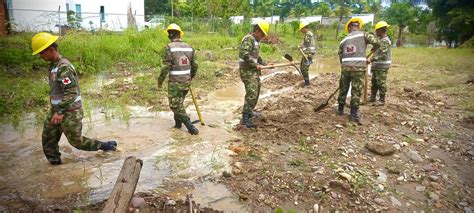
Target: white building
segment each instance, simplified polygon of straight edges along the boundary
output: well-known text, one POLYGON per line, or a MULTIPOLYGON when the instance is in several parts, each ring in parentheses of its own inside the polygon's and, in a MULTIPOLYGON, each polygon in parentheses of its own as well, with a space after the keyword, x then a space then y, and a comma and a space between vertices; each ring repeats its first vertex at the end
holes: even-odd
POLYGON ((135 19, 135 23, 139 28, 143 27, 145 22, 144 11, 144 0, 6 0, 9 13, 10 20, 13 24, 14 31, 32 31, 30 32, 46 31, 59 32, 59 26, 63 26, 68 25, 67 11, 72 11, 76 14, 77 20, 81 27, 87 30, 97 30, 101 28, 113 31, 122 31, 128 27, 128 19, 127 15, 129 8, 135 19))
POLYGON ((229 18, 232 22, 232 23, 236 24, 240 24, 243 23, 244 19, 244 16, 232 16, 229 18))
POLYGON ((312 23, 316 22, 318 23, 322 23, 322 16, 320 15, 315 15, 317 16, 313 16, 301 17, 300 20, 302 22, 307 21, 305 22, 312 23))
POLYGON ((361 18, 363 22, 363 24, 365 24, 369 23, 373 24, 374 20, 374 14, 352 14, 352 18, 361 18))

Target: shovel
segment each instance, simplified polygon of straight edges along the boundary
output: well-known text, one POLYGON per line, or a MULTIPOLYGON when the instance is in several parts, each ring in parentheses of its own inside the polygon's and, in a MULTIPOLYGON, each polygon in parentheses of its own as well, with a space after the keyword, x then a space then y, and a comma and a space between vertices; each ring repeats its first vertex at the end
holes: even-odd
POLYGON ((329 97, 326 101, 316 108, 314 108, 314 112, 318 112, 327 107, 329 102, 332 98, 339 90, 339 88, 337 88, 329 97))
MULTIPOLYGON (((293 57, 291 55, 287 54, 285 54, 284 57, 284 59, 285 57, 288 61, 293 62, 293 57)), ((302 73, 300 69, 293 63, 293 67, 300 73, 301 76, 302 74, 302 73)))
POLYGON ((199 107, 196 100, 194 93, 191 87, 190 86, 189 90, 191 94, 192 99, 196 109, 199 119, 200 120, 193 121, 192 123, 194 124, 198 122, 200 122, 203 127, 205 124, 202 117, 201 113, 199 109, 199 107))
POLYGON ((287 63, 277 64, 264 66, 260 66, 260 69, 270 69, 278 67, 293 66, 291 65, 295 66, 296 65, 292 62, 293 63, 287 63))

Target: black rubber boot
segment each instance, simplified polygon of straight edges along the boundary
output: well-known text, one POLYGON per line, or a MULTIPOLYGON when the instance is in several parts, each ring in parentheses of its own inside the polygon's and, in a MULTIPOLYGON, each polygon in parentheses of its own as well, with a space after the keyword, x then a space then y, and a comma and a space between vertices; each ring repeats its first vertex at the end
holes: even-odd
POLYGON ((189 119, 187 119, 185 123, 184 121, 184 124, 186 127, 189 133, 193 135, 197 135, 199 132, 199 130, 193 125, 189 119))
POLYGON ((254 117, 258 118, 261 117, 261 113, 256 111, 252 111, 251 118, 254 117))
POLYGON ((182 127, 182 123, 178 118, 177 116, 174 116, 175 125, 174 128, 180 129, 182 127))
POLYGON ((117 147, 117 142, 115 141, 109 141, 107 142, 100 142, 98 149, 100 150, 107 151, 115 151, 117 147))
POLYGON ((336 114, 340 116, 344 115, 344 104, 339 104, 338 107, 336 114))
POLYGON ((61 158, 57 158, 55 159, 49 160, 50 164, 53 165, 61 165, 62 163, 61 158))
POLYGON ((358 123, 360 123, 360 117, 358 113, 358 108, 352 107, 351 108, 350 117, 350 121, 358 123))
POLYGON ((251 119, 251 114, 249 113, 244 113, 243 115, 242 124, 247 128, 256 128, 256 125, 251 122, 250 117, 251 119))
POLYGON ((309 86, 310 85, 310 81, 308 80, 304 80, 304 86, 309 86))
POLYGON ((379 98, 380 104, 378 105, 384 105, 385 103, 385 95, 380 95, 380 100, 379 98))
POLYGON ((376 92, 372 92, 368 101, 369 102, 376 102, 376 92))

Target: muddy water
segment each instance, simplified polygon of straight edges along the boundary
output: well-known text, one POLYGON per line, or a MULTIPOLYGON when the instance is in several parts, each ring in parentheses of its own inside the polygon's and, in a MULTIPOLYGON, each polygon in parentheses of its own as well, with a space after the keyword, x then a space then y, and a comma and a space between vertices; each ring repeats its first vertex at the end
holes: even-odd
MULTIPOLYGON (((79 151, 68 144, 64 136, 60 140, 60 149, 62 153, 63 166, 50 166, 42 153, 41 138, 42 127, 27 122, 34 119, 34 114, 25 118, 21 131, 10 125, 0 125, 0 175, 0 206, 4 206, 11 201, 16 199, 16 192, 20 192, 25 197, 43 201, 80 199, 78 205, 99 202, 108 196, 119 173, 124 159, 128 156, 136 156, 144 161, 138 185, 136 191, 158 191, 176 195, 175 199, 182 199, 188 193, 193 193, 196 200, 202 206, 211 206, 216 209, 242 211, 246 209, 245 205, 238 202, 238 198, 222 185, 206 181, 200 181, 201 177, 219 175, 225 170, 230 170, 229 161, 231 151, 227 150, 227 141, 235 136, 231 128, 240 120, 234 113, 242 104, 244 91, 242 84, 215 91, 200 101, 202 113, 207 126, 197 125, 201 133, 197 136, 192 136, 186 132, 184 127, 180 130, 171 128, 174 124, 172 112, 153 113, 140 106, 130 106, 131 118, 126 122, 114 119, 108 121, 99 109, 91 111, 92 116, 84 121, 83 134, 101 140, 118 140, 119 150, 112 153, 79 151), (192 185, 179 193, 173 191, 184 188, 177 185, 170 187, 165 186, 165 182, 192 185)), ((189 106, 187 110, 192 119, 197 119, 196 112, 190 100, 186 100, 189 106)))

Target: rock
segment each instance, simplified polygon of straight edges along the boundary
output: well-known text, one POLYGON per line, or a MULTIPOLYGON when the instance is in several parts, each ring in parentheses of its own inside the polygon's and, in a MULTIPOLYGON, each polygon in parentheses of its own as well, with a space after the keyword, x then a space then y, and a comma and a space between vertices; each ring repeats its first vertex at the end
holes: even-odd
POLYGON ((430 192, 428 197, 432 200, 434 201, 438 201, 440 199, 439 195, 433 192, 430 192))
POLYGON ((375 187, 376 191, 380 192, 384 191, 384 185, 383 184, 379 184, 375 187))
POLYGON ((342 125, 338 124, 334 126, 336 126, 336 128, 344 128, 342 125))
POLYGON ((320 204, 314 204, 313 207, 313 213, 319 213, 320 210, 319 205, 320 204))
POLYGON ((415 139, 415 141, 421 143, 425 142, 425 140, 421 138, 417 138, 419 139, 415 139))
POLYGON ((392 145, 384 143, 378 142, 369 142, 371 143, 366 143, 365 146, 367 149, 373 153, 384 156, 386 156, 394 154, 397 149, 392 145))
POLYGON ((333 180, 329 182, 329 186, 334 189, 338 188, 346 190, 350 190, 351 189, 351 185, 349 183, 335 180, 333 180))
POLYGON ((414 90, 411 88, 403 88, 403 91, 409 93, 409 92, 413 92, 414 90))
POLYGON ((429 180, 430 180, 434 182, 438 182, 439 181, 439 177, 435 175, 431 175, 429 176, 429 180))
POLYGON ((399 181, 403 181, 405 179, 404 176, 401 176, 396 179, 399 181))
POLYGON ((132 201, 130 202, 132 207, 134 208, 138 208, 138 209, 142 208, 145 204, 145 202, 144 198, 136 197, 134 197, 130 200, 132 201))
POLYGON ((387 175, 381 171, 378 171, 378 176, 376 182, 378 184, 386 183, 387 181, 387 175))
POLYGON ((409 150, 406 154, 407 157, 411 160, 415 162, 422 162, 423 160, 418 153, 414 150, 409 150))
POLYGON ((390 166, 386 167, 389 173, 394 174, 399 174, 401 173, 401 169, 396 166, 390 166))
POLYGON ((248 196, 244 194, 239 194, 239 199, 244 201, 248 200, 248 196))
POLYGON ((443 106, 446 105, 442 102, 436 102, 436 105, 439 106, 443 106))
POLYGON ((331 191, 330 194, 333 199, 336 199, 338 197, 337 193, 331 191))
POLYGON ((241 170, 243 169, 243 164, 240 162, 235 162, 234 165, 235 167, 241 170))
POLYGON ((223 177, 228 178, 232 177, 232 174, 226 171, 225 170, 222 174, 223 177))
POLYGON ((233 169, 232 172, 233 175, 241 175, 243 173, 242 170, 238 169, 233 169))
POLYGON ((401 207, 402 205, 402 203, 397 199, 393 196, 391 196, 389 197, 390 201, 394 207, 401 207))
POLYGON ((472 209, 470 208, 472 207, 464 207, 464 209, 463 209, 465 213, 473 213, 472 209))
POLYGON ((416 191, 420 192, 424 192, 426 188, 427 187, 421 186, 417 186, 415 187, 416 191))
POLYGON ((386 205, 386 203, 384 199, 380 198, 375 198, 374 201, 376 204, 384 206, 382 205, 386 205))
POLYGON ((430 186, 434 189, 441 189, 442 188, 440 184, 436 182, 430 182, 430 186))
POLYGON ((168 206, 175 206, 176 205, 176 201, 175 201, 171 199, 170 199, 166 201, 165 205, 168 206))
POLYGON ((425 165, 422 167, 422 171, 427 172, 435 171, 435 168, 431 165, 425 165))
POLYGON ((265 200, 265 195, 263 194, 259 194, 258 198, 258 202, 259 201, 261 202, 265 200))
POLYGON ((463 201, 464 202, 460 202, 459 205, 463 207, 465 207, 469 205, 467 202, 463 201))
POLYGON ((349 182, 352 182, 352 178, 353 180, 352 176, 344 172, 340 172, 342 173, 339 173, 339 177, 340 176, 345 179, 349 182))

